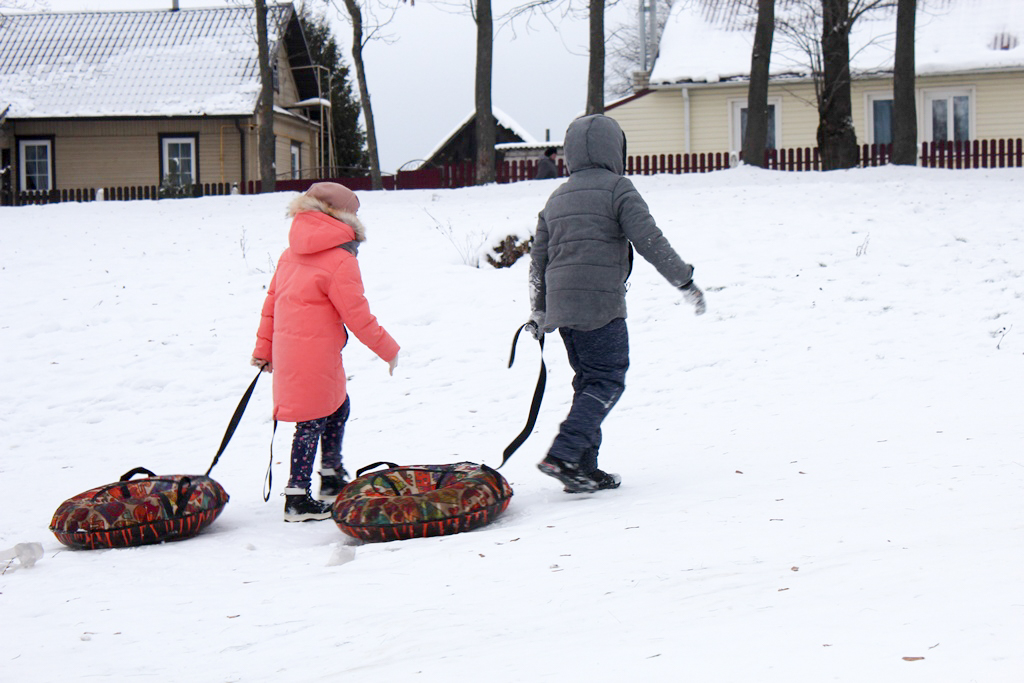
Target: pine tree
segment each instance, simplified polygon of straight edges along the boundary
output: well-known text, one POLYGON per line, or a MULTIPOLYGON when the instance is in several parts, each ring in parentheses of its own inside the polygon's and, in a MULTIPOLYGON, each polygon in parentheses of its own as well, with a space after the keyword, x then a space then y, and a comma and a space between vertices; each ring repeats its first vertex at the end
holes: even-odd
MULTIPOLYGON (((325 16, 313 14, 304 4, 299 10, 299 18, 314 64, 325 67, 332 76, 328 79, 325 73, 318 74, 325 96, 329 81, 334 150, 334 168, 324 169, 324 175, 331 177, 365 174, 370 162, 366 147, 366 135, 360 121, 361 107, 358 97, 354 94, 349 69, 333 36, 325 16)), ((326 130, 323 145, 327 145, 326 130)))

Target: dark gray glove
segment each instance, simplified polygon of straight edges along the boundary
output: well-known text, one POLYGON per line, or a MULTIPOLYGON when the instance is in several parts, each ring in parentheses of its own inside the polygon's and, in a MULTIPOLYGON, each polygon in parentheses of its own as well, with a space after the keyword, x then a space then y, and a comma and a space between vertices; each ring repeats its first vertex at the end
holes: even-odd
POLYGON ((683 295, 683 301, 694 306, 696 315, 703 315, 706 311, 706 305, 703 292, 691 281, 691 282, 679 288, 683 295))
POLYGON ((534 339, 539 340, 544 336, 544 331, 545 311, 532 311, 529 321, 525 325, 526 329, 530 332, 534 339))

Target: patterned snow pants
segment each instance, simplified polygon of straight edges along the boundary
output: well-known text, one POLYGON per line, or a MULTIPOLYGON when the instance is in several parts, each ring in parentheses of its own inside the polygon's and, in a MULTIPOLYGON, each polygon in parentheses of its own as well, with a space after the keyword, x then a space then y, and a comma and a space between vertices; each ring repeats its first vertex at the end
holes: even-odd
POLYGON ((572 383, 574 394, 571 408, 548 453, 566 461, 580 463, 584 471, 590 472, 597 468, 597 458, 602 439, 601 423, 622 395, 629 362, 628 333, 625 320, 619 318, 593 331, 581 331, 564 328, 559 328, 568 356, 569 362, 575 373, 572 383))
POLYGON ((326 417, 297 423, 292 443, 290 473, 288 488, 308 489, 311 483, 312 469, 316 454, 318 441, 321 448, 321 468, 340 470, 342 465, 341 449, 345 426, 350 413, 350 401, 347 396, 342 405, 332 414, 326 417))

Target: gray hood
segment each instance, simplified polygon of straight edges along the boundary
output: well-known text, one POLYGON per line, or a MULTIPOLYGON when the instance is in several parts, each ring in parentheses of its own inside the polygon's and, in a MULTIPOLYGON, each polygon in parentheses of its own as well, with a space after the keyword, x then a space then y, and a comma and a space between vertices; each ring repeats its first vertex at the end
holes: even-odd
POLYGON ((564 149, 566 162, 570 173, 591 168, 600 168, 608 170, 618 175, 623 175, 625 168, 625 136, 615 119, 602 115, 592 115, 576 119, 569 127, 566 133, 564 149))

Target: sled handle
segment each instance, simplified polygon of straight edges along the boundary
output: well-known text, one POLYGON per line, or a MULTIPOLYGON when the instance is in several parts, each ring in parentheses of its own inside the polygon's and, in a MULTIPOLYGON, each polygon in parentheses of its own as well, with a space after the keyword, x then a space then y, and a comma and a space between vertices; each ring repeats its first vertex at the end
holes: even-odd
POLYGON ((155 473, 151 471, 144 467, 136 467, 120 477, 119 481, 124 482, 128 481, 133 477, 138 474, 144 474, 150 477, 156 477, 155 473))
POLYGON ((387 461, 380 461, 375 463, 365 466, 361 468, 356 471, 356 477, 360 476, 364 473, 377 467, 383 465, 394 468, 399 466, 395 463, 387 461))
POLYGON ((178 483, 176 495, 177 501, 177 505, 173 515, 180 518, 185 513, 187 504, 192 495, 193 487, 192 477, 182 476, 178 483))

